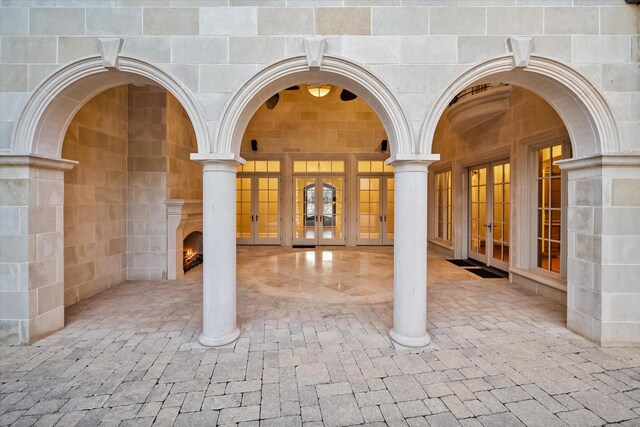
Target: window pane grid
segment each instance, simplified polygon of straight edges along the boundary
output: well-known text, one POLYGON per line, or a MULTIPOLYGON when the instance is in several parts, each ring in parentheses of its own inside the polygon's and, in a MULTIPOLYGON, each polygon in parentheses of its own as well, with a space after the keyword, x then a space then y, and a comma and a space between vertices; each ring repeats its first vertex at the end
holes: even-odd
POLYGON ((452 198, 451 177, 451 171, 447 171, 436 174, 436 201, 437 207, 436 211, 437 231, 437 237, 447 241, 451 241, 451 202, 452 198))
POLYGON ((561 230, 562 216, 561 206, 562 200, 562 184, 560 170, 556 162, 562 159, 562 144, 538 149, 538 164, 537 169, 538 193, 537 216, 538 220, 537 235, 537 266, 556 273, 560 273, 562 240, 561 230))
POLYGON ((296 173, 344 173, 345 167, 345 162, 342 160, 314 160, 310 161, 293 161, 293 172, 296 173))
POLYGON ((280 172, 280 160, 249 160, 243 165, 239 165, 237 168, 237 172, 280 172))
POLYGON ((394 169, 392 165, 388 165, 385 160, 359 160, 357 165, 358 173, 393 173, 394 169))

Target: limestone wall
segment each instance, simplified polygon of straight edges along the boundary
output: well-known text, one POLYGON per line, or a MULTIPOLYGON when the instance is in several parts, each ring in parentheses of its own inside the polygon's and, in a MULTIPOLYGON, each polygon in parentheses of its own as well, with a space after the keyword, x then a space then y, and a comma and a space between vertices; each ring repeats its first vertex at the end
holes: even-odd
POLYGON ((167 156, 167 199, 202 199, 202 166, 198 163, 190 160, 190 153, 197 153, 197 145, 195 133, 189 117, 184 109, 174 96, 167 92, 166 97, 166 134, 167 156))
POLYGON ((129 111, 128 169, 127 210, 127 280, 147 280, 164 278, 166 273, 166 208, 165 203, 167 192, 166 186, 167 172, 166 113, 167 95, 164 89, 153 86, 136 87, 130 86, 128 99, 129 111))
POLYGON ((65 284, 64 301, 67 306, 119 283, 125 279, 126 223, 126 166, 128 113, 127 86, 121 86, 106 91, 95 97, 82 107, 71 122, 65 137, 62 153, 62 158, 79 161, 78 166, 65 174, 64 233, 64 279, 65 284))
POLYGON ((360 98, 346 102, 340 100, 341 89, 335 86, 326 97, 315 98, 306 92, 305 86, 301 85, 299 90, 285 90, 280 93, 280 100, 274 109, 270 110, 263 104, 257 111, 248 125, 243 138, 241 153, 251 152, 250 141, 255 138, 258 142, 258 151, 266 153, 296 152, 317 153, 351 153, 379 151, 380 141, 387 138, 385 129, 375 112, 360 98))

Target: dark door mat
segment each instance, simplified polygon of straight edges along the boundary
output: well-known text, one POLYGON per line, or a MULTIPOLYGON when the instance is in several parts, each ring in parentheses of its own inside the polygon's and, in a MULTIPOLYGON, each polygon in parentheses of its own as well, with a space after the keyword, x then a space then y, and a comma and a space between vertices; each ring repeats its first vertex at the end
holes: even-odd
POLYGON ((505 276, 489 270, 485 268, 481 268, 477 267, 479 268, 466 268, 466 270, 479 276, 483 278, 504 278, 505 276))
POLYGON ((475 267, 476 265, 472 263, 467 260, 459 259, 447 259, 447 261, 457 266, 462 267, 475 267))

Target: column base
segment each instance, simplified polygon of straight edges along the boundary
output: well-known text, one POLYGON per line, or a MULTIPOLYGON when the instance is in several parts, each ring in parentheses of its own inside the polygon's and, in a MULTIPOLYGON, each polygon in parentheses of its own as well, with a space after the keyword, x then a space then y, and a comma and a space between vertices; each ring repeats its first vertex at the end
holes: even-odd
POLYGON ((427 332, 424 336, 416 338, 400 335, 392 329, 389 332, 390 337, 395 348, 420 348, 428 346, 431 341, 431 337, 427 332))
POLYGON ((201 345, 208 347, 220 347, 234 342, 238 339, 240 334, 240 331, 237 327, 233 332, 227 335, 220 337, 206 337, 203 332, 200 336, 198 340, 201 345))

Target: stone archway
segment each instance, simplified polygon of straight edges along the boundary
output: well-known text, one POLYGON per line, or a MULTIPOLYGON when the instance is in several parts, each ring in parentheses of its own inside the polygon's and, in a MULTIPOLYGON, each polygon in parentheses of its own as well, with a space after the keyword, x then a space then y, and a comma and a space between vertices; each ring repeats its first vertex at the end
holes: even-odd
POLYGON ((239 156, 242 137, 248 123, 258 107, 278 91, 303 82, 321 82, 340 86, 356 94, 368 103, 381 120, 389 138, 391 153, 390 163, 395 166, 395 185, 394 290, 394 324, 389 336, 395 343, 407 347, 424 347, 431 341, 426 329, 426 209, 427 169, 429 163, 439 157, 422 153, 413 138, 403 110, 391 92, 377 77, 360 65, 343 58, 324 54, 324 42, 320 40, 305 40, 307 56, 297 56, 276 62, 256 74, 236 93, 226 107, 212 152, 191 156, 195 160, 203 161, 203 187, 204 249, 206 255, 203 273, 203 332, 199 339, 201 344, 208 346, 221 346, 235 341, 240 334, 236 319, 235 175, 237 163, 243 161, 239 156))
POLYGON ((574 158, 586 157, 599 154, 619 152, 620 147, 618 131, 612 112, 602 96, 587 79, 569 67, 554 60, 542 57, 531 56, 526 67, 514 67, 513 56, 503 56, 476 65, 455 78, 440 94, 429 110, 422 127, 420 139, 420 152, 431 153, 433 139, 438 122, 449 102, 458 93, 467 87, 476 84, 495 82, 510 83, 524 88, 538 95, 550 104, 558 113, 567 127, 572 143, 574 158))
POLYGON ((196 136, 199 152, 208 152, 210 145, 206 122, 202 111, 192 93, 178 80, 154 65, 142 60, 126 56, 118 57, 118 67, 105 67, 103 58, 99 56, 92 56, 70 64, 57 71, 39 85, 28 101, 16 125, 12 138, 12 153, 20 153, 59 158, 62 147, 62 140, 71 119, 80 108, 90 99, 102 91, 120 85, 132 83, 153 84, 161 86, 174 95, 184 108, 192 122, 196 136))
POLYGON ((13 131, 10 153, 0 156, 0 164, 7 172, 12 184, 34 197, 24 201, 16 200, 16 208, 24 209, 30 218, 37 216, 41 221, 30 221, 28 234, 11 236, 11 243, 26 249, 18 256, 2 257, 12 271, 27 271, 22 279, 29 285, 18 292, 0 292, 0 298, 20 307, 20 315, 0 319, 3 326, 2 342, 30 343, 64 327, 64 171, 72 169, 77 162, 61 160, 62 143, 69 124, 80 108, 96 95, 108 89, 129 83, 161 86, 173 95, 183 107, 192 123, 200 151, 207 151, 210 144, 204 116, 192 93, 177 79, 154 65, 136 58, 120 55, 115 61, 96 55, 81 59, 57 70, 37 87, 25 105, 13 131))
POLYGON ((248 123, 259 106, 275 93, 302 82, 322 82, 342 87, 356 94, 374 110, 382 122, 389 138, 392 159, 415 155, 419 153, 411 135, 409 125, 402 109, 390 90, 374 75, 363 67, 346 59, 330 55, 324 55, 317 66, 310 67, 308 57, 300 56, 285 59, 268 66, 253 77, 236 93, 226 107, 221 122, 213 152, 230 153, 239 156, 242 136, 248 123))
MULTIPOLYGON (((610 195, 616 191, 615 177, 638 177, 638 156, 620 154, 620 141, 616 121, 609 106, 597 89, 584 77, 570 67, 548 58, 532 56, 515 66, 514 56, 503 56, 478 64, 456 77, 440 94, 430 109, 423 124, 420 141, 421 152, 431 153, 436 126, 449 102, 457 93, 474 84, 491 83, 506 83, 522 87, 536 94, 550 104, 558 114, 566 127, 572 147, 573 158, 559 162, 561 168, 567 175, 568 184, 567 229, 567 327, 591 340, 604 345, 637 342, 640 335, 640 322, 623 300, 637 297, 637 289, 632 292, 629 283, 635 280, 632 271, 636 271, 638 262, 627 258, 615 250, 615 246, 634 239, 631 222, 624 212, 624 202, 613 200, 610 195)), ((620 182, 618 191, 628 192, 631 188, 621 188, 625 185, 620 182)))

